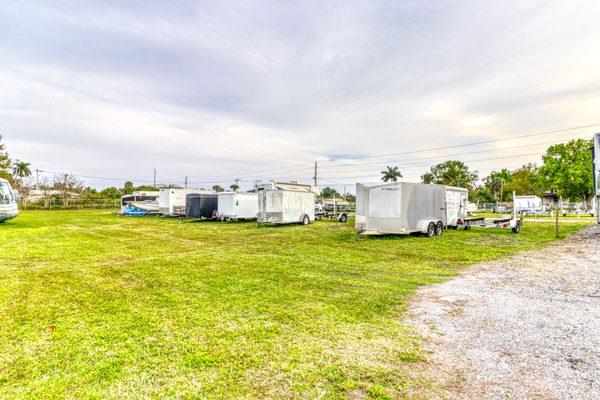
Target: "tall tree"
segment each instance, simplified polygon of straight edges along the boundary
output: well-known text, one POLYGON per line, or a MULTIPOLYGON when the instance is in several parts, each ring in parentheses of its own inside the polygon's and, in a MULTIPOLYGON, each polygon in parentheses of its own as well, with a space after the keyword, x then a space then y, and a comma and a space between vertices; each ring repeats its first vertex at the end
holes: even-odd
POLYGON ((343 197, 338 191, 333 188, 329 187, 326 187, 321 190, 321 194, 323 198, 333 198, 334 196, 337 197, 343 197))
POLYGON ((16 159, 12 166, 12 182, 15 189, 18 193, 25 209, 27 199, 31 190, 32 184, 31 179, 29 179, 31 176, 30 164, 16 159))
POLYGON ((69 202, 80 193, 84 186, 84 182, 78 178, 74 175, 68 174, 63 174, 65 175, 55 176, 54 181, 54 188, 59 191, 59 196, 62 201, 64 206, 68 206, 69 202))
POLYGON ((572 200, 580 200, 587 201, 591 196, 593 192, 593 178, 591 150, 593 144, 592 140, 576 139, 566 143, 554 145, 548 148, 545 155, 542 157, 544 164, 540 170, 541 177, 547 189, 557 190, 560 195, 572 200))
POLYGON ((12 173, 15 178, 25 178, 31 176, 30 163, 28 163, 18 160, 16 160, 13 164, 12 169, 12 173))
POLYGON ((385 182, 397 182, 399 178, 402 178, 402 174, 398 168, 399 167, 393 166, 395 167, 387 166, 386 165, 386 170, 382 171, 381 170, 382 177, 382 181, 385 182))
POLYGON ((473 189, 477 181, 478 177, 477 171, 470 171, 468 167, 462 161, 450 160, 431 167, 430 171, 422 175, 421 179, 423 183, 431 183, 448 185, 473 189))
POLYGON ((532 163, 529 163, 513 171, 512 171, 510 180, 505 187, 505 188, 509 195, 514 191, 518 195, 541 195, 543 192, 543 185, 540 180, 539 167, 532 163))
POLYGON ((219 193, 219 192, 223 192, 225 190, 219 185, 214 185, 212 188, 213 191, 219 193))
POLYGON ((507 169, 503 169, 499 171, 492 171, 489 176, 485 180, 485 184, 490 190, 493 194, 495 199, 501 201, 505 200, 508 196, 508 191, 507 186, 512 178, 511 172, 507 169))
POLYGON ((5 178, 3 179, 11 180, 12 177, 10 171, 12 166, 12 162, 9 155, 6 150, 5 146, 2 142, 3 137, 4 136, 0 135, 0 178, 5 178))
POLYGON ((230 189, 235 192, 236 191, 239 189, 239 185, 238 185, 234 183, 235 184, 230 185, 230 189))
POLYGON ((134 187, 133 182, 129 181, 126 181, 124 184, 123 191, 122 189, 123 194, 130 194, 134 191, 134 187))

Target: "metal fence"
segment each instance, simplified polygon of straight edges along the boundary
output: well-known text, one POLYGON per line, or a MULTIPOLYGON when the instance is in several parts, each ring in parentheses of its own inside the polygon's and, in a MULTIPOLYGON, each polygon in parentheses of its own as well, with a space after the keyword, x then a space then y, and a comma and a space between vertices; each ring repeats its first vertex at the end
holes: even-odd
POLYGON ((24 210, 66 210, 89 209, 103 209, 118 210, 120 207, 120 199, 84 199, 76 198, 63 200, 52 198, 50 199, 44 199, 34 202, 20 203, 20 208, 24 210))

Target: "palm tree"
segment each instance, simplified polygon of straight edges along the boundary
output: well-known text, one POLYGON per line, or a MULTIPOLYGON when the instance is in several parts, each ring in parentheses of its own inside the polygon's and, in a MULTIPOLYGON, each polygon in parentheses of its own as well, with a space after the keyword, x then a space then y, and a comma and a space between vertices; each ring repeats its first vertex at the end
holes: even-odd
POLYGON ((20 178, 23 178, 31 176, 31 171, 29 167, 32 164, 24 162, 17 160, 14 163, 12 168, 13 176, 20 178))
POLYGON ((233 185, 230 185, 230 189, 235 192, 236 191, 239 189, 239 185, 235 184, 231 184, 233 185))
POLYGON ((214 192, 220 193, 218 192, 222 192, 225 190, 219 185, 214 185, 212 188, 214 192))
POLYGON ((381 171, 382 176, 382 180, 385 182, 397 182, 399 178, 402 178, 402 174, 399 170, 398 167, 394 167, 386 166, 387 170, 383 171, 381 171))

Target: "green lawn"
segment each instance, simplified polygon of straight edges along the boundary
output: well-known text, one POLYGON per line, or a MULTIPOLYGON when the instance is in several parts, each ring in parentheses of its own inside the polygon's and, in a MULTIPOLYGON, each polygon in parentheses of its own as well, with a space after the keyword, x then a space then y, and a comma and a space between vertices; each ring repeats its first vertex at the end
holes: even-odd
MULTIPOLYGON (((424 357, 418 338, 402 321, 408 298, 420 285, 447 280, 466 265, 541 246, 553 239, 552 224, 540 223, 525 225, 520 234, 497 230, 448 231, 438 238, 408 237, 369 238, 359 242, 351 224, 322 221, 306 226, 256 228, 255 223, 196 223, 174 219, 117 217, 105 211, 31 211, 0 226, 0 398, 33 399, 83 399, 192 398, 205 399, 426 398, 436 391, 436 384, 421 377, 424 357)), ((561 227, 564 235, 580 229, 584 223, 561 227)))

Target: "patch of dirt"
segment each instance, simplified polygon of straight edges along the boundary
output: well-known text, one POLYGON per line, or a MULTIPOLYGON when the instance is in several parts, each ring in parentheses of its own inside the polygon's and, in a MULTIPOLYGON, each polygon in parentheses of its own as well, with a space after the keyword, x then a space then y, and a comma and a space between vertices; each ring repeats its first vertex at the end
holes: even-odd
POLYGON ((408 318, 424 338, 424 346, 428 353, 427 374, 440 382, 443 391, 438 398, 468 399, 600 399, 600 226, 591 226, 565 240, 538 251, 522 253, 508 259, 478 264, 465 270, 458 278, 441 284, 425 287, 419 291, 410 304, 408 318))

